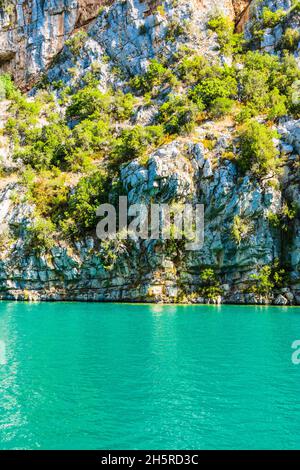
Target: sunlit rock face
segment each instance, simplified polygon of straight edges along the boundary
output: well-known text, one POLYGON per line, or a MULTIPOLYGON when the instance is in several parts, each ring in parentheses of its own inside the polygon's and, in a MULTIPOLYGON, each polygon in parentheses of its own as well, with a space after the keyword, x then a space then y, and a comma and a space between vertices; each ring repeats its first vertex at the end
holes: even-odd
MULTIPOLYGON (((127 27, 128 37, 119 30, 125 25, 123 16, 134 18, 139 22, 146 21, 150 24, 153 19, 153 13, 158 6, 164 6, 166 11, 166 17, 162 24, 169 20, 168 12, 172 11, 172 1, 152 0, 127 0, 126 2, 117 0, 4 0, 0 4, 0 71, 7 71, 13 74, 15 81, 25 89, 28 89, 50 64, 52 60, 63 47, 66 40, 72 33, 80 28, 88 28, 90 24, 97 16, 102 7, 117 4, 112 11, 112 15, 116 15, 113 19, 113 24, 119 40, 111 42, 117 47, 125 47, 122 40, 136 41, 127 27)), ((214 0, 179 0, 174 8, 177 12, 178 18, 183 21, 192 13, 195 20, 193 24, 196 28, 203 29, 209 13, 217 10, 221 10, 232 17, 239 18, 250 0, 225 0, 221 2, 214 0)), ((112 39, 108 34, 107 41, 112 39)))
POLYGON ((87 25, 98 13, 101 5, 111 3, 108 1, 100 0, 4 0, 0 7, 0 71, 11 71, 17 83, 28 89, 32 83, 45 69, 58 52, 62 49, 65 41, 75 29, 87 25))

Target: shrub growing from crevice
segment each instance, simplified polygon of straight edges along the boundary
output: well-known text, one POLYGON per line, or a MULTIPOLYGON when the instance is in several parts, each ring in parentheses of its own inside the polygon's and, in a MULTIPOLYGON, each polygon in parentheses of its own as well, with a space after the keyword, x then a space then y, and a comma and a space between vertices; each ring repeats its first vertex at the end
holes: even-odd
POLYGON ((213 269, 209 268, 207 268, 202 271, 200 275, 200 281, 201 285, 199 289, 199 294, 206 299, 213 300, 217 300, 218 296, 222 295, 222 290, 220 286, 220 283, 213 269))
POLYGON ((253 120, 243 125, 238 134, 239 140, 239 148, 240 152, 236 162, 243 173, 249 171, 257 177, 263 177, 270 173, 276 173, 279 167, 278 150, 277 150, 273 140, 277 135, 277 133, 265 125, 253 120))

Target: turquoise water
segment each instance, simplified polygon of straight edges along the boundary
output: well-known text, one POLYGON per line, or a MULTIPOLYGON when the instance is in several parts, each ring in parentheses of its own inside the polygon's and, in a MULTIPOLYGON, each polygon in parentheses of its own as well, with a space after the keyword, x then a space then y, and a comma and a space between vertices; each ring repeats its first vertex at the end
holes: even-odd
POLYGON ((46 303, 36 304, 1 302, 0 307, 0 340, 5 343, 7 365, 0 365, 0 449, 241 449, 300 449, 300 367, 291 363, 291 343, 300 337, 300 308, 214 306, 157 306, 79 303, 46 303))

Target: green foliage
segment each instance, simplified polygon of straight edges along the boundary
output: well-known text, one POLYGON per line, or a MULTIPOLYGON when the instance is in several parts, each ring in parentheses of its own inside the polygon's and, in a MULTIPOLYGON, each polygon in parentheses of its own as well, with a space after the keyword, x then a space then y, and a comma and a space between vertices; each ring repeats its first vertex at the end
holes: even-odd
POLYGON ((45 169, 55 165, 59 165, 64 163, 72 148, 71 130, 61 121, 59 121, 39 128, 24 130, 24 138, 23 145, 18 147, 15 151, 13 156, 15 160, 21 160, 25 165, 29 165, 38 170, 45 169))
POLYGON ((294 52, 297 48, 300 42, 300 32, 296 29, 291 28, 287 28, 285 31, 283 36, 281 40, 281 46, 283 49, 287 49, 289 51, 294 52))
POLYGON ((84 119, 81 123, 76 126, 73 131, 73 135, 75 147, 81 151, 88 151, 92 153, 103 151, 107 146, 110 140, 110 123, 106 120, 96 120, 84 119))
POLYGON ((286 14, 286 13, 283 9, 279 9, 274 12, 269 8, 268 7, 264 7, 262 11, 262 19, 263 27, 266 28, 272 28, 276 26, 278 24, 285 18, 286 14))
POLYGON ((249 292, 264 296, 269 295, 274 287, 274 283, 272 282, 271 277, 272 270, 270 266, 263 266, 260 270, 258 274, 255 274, 250 277, 256 282, 250 287, 249 292))
POLYGON ((9 74, 1 74, 0 77, 0 100, 5 99, 11 100, 12 99, 19 94, 19 93, 14 84, 9 74))
POLYGON ((80 30, 80 31, 76 33, 68 39, 65 43, 65 45, 69 48, 73 55, 77 56, 78 55, 88 36, 86 31, 80 30))
POLYGON ((111 183, 107 173, 102 170, 98 170, 89 175, 82 178, 74 189, 69 197, 63 220, 60 225, 65 234, 75 237, 96 227, 96 210, 100 204, 107 202, 107 197, 111 183))
POLYGON ((40 92, 35 100, 28 100, 20 94, 16 98, 11 106, 12 117, 7 120, 5 131, 12 139, 15 145, 13 158, 38 170, 48 169, 54 166, 64 169, 70 169, 74 171, 91 169, 93 159, 101 159, 105 152, 109 153, 110 147, 113 137, 111 130, 111 123, 115 121, 124 121, 132 116, 135 99, 131 94, 125 94, 119 91, 114 94, 112 92, 102 93, 98 89, 88 86, 81 89, 71 97, 71 102, 66 111, 66 121, 53 112, 53 97, 45 92, 40 92), (36 126, 41 116, 42 109, 47 121, 42 127, 36 126), (71 130, 67 124, 67 120, 78 121, 77 125, 71 130))
POLYGON ((32 169, 28 168, 23 173, 22 181, 27 190, 26 196, 28 201, 34 205, 37 213, 40 217, 49 219, 54 224, 57 226, 63 214, 63 212, 66 207, 68 198, 70 191, 70 185, 67 177, 65 173, 62 173, 58 170, 49 171, 49 170, 40 172, 37 176, 32 169))
POLYGON ((81 89, 71 97, 71 102, 66 111, 66 116, 68 120, 76 120, 81 121, 87 118, 94 119, 94 120, 109 116, 117 120, 127 120, 132 114, 135 100, 132 94, 123 94, 120 90, 114 94, 110 92, 106 93, 102 93, 98 88, 89 85, 86 87, 81 89))
POLYGON ((186 53, 181 61, 178 66, 178 71, 180 78, 189 84, 194 84, 200 80, 203 75, 208 69, 209 65, 208 64, 207 59, 202 56, 196 55, 190 55, 190 51, 185 51, 186 53))
POLYGON ((225 116, 230 114, 233 108, 235 102, 232 99, 224 97, 221 97, 217 98, 213 101, 212 102, 210 106, 210 113, 211 117, 217 119, 225 116))
POLYGON ((287 100, 286 96, 280 94, 279 90, 275 87, 269 94, 269 107, 268 118, 271 120, 276 120, 281 117, 285 116, 287 113, 287 108, 286 106, 287 100))
POLYGON ((205 78, 197 85, 191 90, 190 95, 191 99, 196 103, 201 104, 202 103, 208 108, 216 99, 221 98, 234 98, 237 94, 237 83, 235 78, 233 77, 224 69, 219 71, 221 72, 219 76, 214 76, 205 78))
POLYGON ((240 98, 247 106, 251 105, 254 115, 265 112, 269 115, 270 119, 276 119, 282 116, 288 112, 293 112, 293 101, 292 97, 293 91, 293 85, 296 80, 300 78, 300 71, 294 57, 286 53, 281 59, 269 54, 249 51, 240 59, 243 63, 243 68, 239 72, 237 76, 240 87, 240 98))
POLYGON ((171 95, 168 100, 160 107, 158 119, 159 122, 164 124, 165 131, 169 134, 186 134, 191 132, 194 128, 196 119, 198 114, 201 109, 199 109, 199 102, 198 106, 191 102, 187 97, 183 96, 177 96, 171 95))
POLYGON ((240 245, 242 241, 249 237, 253 227, 250 221, 237 215, 234 218, 232 227, 231 232, 234 239, 237 244, 240 245))
POLYGON ((209 29, 217 33, 220 50, 223 54, 228 55, 235 53, 241 50, 242 46, 242 39, 243 35, 235 33, 235 25, 231 18, 220 14, 212 18, 211 18, 208 24, 209 29))
POLYGON ((40 217, 36 217, 32 225, 27 228, 26 234, 25 245, 25 249, 30 252, 35 251, 33 252, 40 253, 45 252, 50 250, 54 245, 53 234, 55 230, 55 227, 51 220, 40 217))
POLYGON ((123 121, 128 119, 132 116, 134 107, 136 100, 132 94, 130 93, 125 94, 118 90, 113 97, 113 100, 111 110, 112 115, 116 120, 123 121))
POLYGON ((92 87, 88 86, 82 89, 81 89, 75 94, 71 97, 71 102, 66 111, 66 116, 68 120, 76 120, 80 121, 91 116, 95 118, 97 117, 101 118, 102 115, 108 113, 112 102, 112 98, 110 94, 106 93, 102 93, 99 89, 92 87))
POLYGON ((298 210, 298 208, 295 203, 290 206, 286 203, 284 203, 282 209, 277 213, 271 212, 268 214, 268 218, 270 225, 274 228, 278 228, 285 232, 289 231, 291 225, 291 221, 294 220, 297 214, 298 210))
POLYGON ((240 155, 237 162, 243 172, 250 171, 256 176, 259 177, 264 176, 271 172, 275 172, 278 166, 277 163, 277 158, 278 153, 273 140, 276 135, 276 133, 263 124, 261 124, 254 120, 252 120, 243 125, 239 133, 239 141, 240 155))
POLYGON ((13 139, 15 143, 19 142, 21 135, 28 131, 30 129, 37 124, 39 116, 41 109, 41 103, 38 101, 31 101, 27 100, 24 96, 17 92, 14 96, 14 100, 11 105, 10 109, 11 117, 9 117, 5 125, 5 132, 13 139))
POLYGON ((212 300, 216 300, 216 298, 222 294, 222 290, 220 286, 220 283, 213 269, 209 268, 205 269, 201 272, 200 277, 201 286, 199 290, 199 294, 205 298, 212 300))
POLYGON ((168 29, 166 33, 166 40, 171 42, 175 42, 177 38, 185 33, 185 29, 183 25, 180 22, 176 21, 170 21, 169 24, 168 29))
POLYGON ((286 271, 281 267, 278 259, 277 258, 271 266, 267 265, 261 267, 258 273, 251 276, 251 279, 255 282, 249 287, 249 292, 259 295, 264 296, 270 295, 273 289, 283 287, 283 286, 287 279, 286 271))
POLYGON ((268 81, 268 77, 265 71, 256 70, 244 68, 239 75, 239 81, 241 85, 241 95, 242 101, 247 103, 251 103, 257 114, 258 112, 262 111, 267 107, 268 103, 268 94, 269 90, 268 81))
POLYGON ((133 77, 130 82, 131 86, 138 91, 143 93, 152 92, 154 87, 156 88, 160 88, 163 86, 174 86, 177 84, 177 80, 175 76, 171 71, 171 70, 165 67, 160 63, 156 60, 152 60, 149 66, 147 71, 144 75, 138 76, 133 77))
POLYGON ((116 139, 110 157, 111 161, 111 165, 115 167, 128 162, 136 158, 143 157, 148 147, 152 145, 158 145, 162 139, 164 134, 163 126, 136 126, 129 130, 124 130, 119 138, 116 139))

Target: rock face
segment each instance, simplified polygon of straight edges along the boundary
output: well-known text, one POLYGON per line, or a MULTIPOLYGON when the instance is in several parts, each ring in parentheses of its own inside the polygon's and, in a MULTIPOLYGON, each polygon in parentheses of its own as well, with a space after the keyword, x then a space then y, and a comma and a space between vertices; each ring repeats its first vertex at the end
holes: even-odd
MULTIPOLYGON (((278 305, 300 302, 300 220, 294 222, 292 241, 282 240, 278 231, 271 227, 266 214, 279 212, 283 202, 283 192, 266 183, 262 184, 250 180, 248 176, 239 179, 235 166, 230 161, 225 161, 212 171, 211 162, 213 155, 198 143, 190 142, 188 146, 180 139, 162 147, 151 155, 145 167, 135 160, 124 167, 121 172, 121 184, 130 204, 141 203, 170 203, 175 200, 203 203, 205 208, 205 235, 203 248, 196 251, 186 251, 162 244, 158 241, 128 240, 121 249, 118 241, 111 242, 109 249, 121 253, 108 269, 94 238, 78 241, 72 249, 62 242, 56 245, 48 255, 27 254, 24 243, 27 229, 31 222, 33 208, 27 203, 15 204, 13 194, 22 194, 22 188, 12 181, 0 189, 0 224, 3 232, 6 226, 15 227, 20 235, 17 241, 6 242, 1 252, 0 267, 0 298, 7 299, 121 301, 177 301, 182 290, 197 301, 204 302, 197 294, 199 283, 199 273, 203 266, 213 268, 221 279, 223 291, 219 301, 231 303, 260 303, 266 300, 243 292, 251 274, 256 274, 258 266, 271 264, 275 258, 286 257, 292 266, 292 285, 275 293, 269 300, 278 305), (249 232, 238 242, 232 237, 232 226, 234 215, 250 222, 249 232)), ((294 193, 288 196, 299 198, 299 178, 289 174, 287 187, 294 193)), ((226 131, 224 128, 216 145, 220 150, 226 146, 226 131)), ((286 136, 290 131, 288 126, 284 130, 286 136)))
POLYGON ((62 49, 65 41, 75 29, 87 24, 96 17, 101 6, 111 2, 103 0, 6 0, 0 7, 0 71, 11 71, 17 83, 28 89, 32 83, 45 69, 58 52, 62 49))
MULTIPOLYGON (((168 11, 177 18, 178 22, 183 23, 191 17, 192 13, 196 13, 193 23, 193 27, 202 29, 209 13, 217 10, 221 10, 232 17, 240 18, 245 6, 251 0, 227 0, 220 3, 216 0, 196 0, 181 2, 180 8, 172 7, 172 1, 164 2, 170 7, 166 11, 166 17, 156 18, 158 28, 153 28, 154 17, 151 13, 163 2, 159 0, 130 0, 124 1, 112 0, 6 0, 0 4, 0 71, 7 71, 13 74, 16 83, 25 89, 29 89, 34 82, 45 70, 63 46, 72 33, 82 27, 87 27, 97 15, 102 7, 116 3, 115 8, 111 9, 107 18, 101 20, 103 28, 109 26, 103 45, 107 47, 109 53, 116 58, 121 53, 128 62, 126 66, 136 72, 136 67, 131 67, 131 63, 137 55, 142 56, 150 52, 154 56, 163 45, 162 41, 169 18, 168 11), (146 35, 148 45, 139 39, 138 29, 142 26, 154 31, 150 36, 146 35), (128 28, 123 28, 125 20, 129 20, 128 28)), ((201 36, 197 36, 201 41, 201 36)))

